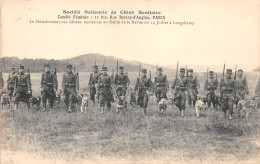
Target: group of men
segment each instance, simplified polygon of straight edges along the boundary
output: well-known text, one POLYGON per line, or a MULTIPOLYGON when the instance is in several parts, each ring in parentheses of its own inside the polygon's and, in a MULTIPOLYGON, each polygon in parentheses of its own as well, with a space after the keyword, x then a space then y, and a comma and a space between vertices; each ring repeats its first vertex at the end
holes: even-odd
MULTIPOLYGON (((193 75, 193 70, 191 69, 180 68, 170 88, 167 78, 163 73, 162 67, 159 67, 153 83, 151 77, 147 76, 147 69, 142 69, 136 82, 134 89, 138 96, 137 101, 138 105, 143 108, 144 113, 148 113, 146 111, 150 95, 154 93, 158 103, 159 103, 162 98, 167 99, 167 92, 171 93, 171 97, 174 103, 179 110, 181 116, 184 116, 184 112, 186 108, 186 99, 188 99, 188 104, 194 107, 200 91, 200 86, 197 77, 193 75)), ((210 108, 212 103, 214 109, 219 105, 224 112, 229 114, 229 119, 232 119, 233 109, 233 105, 238 103, 239 99, 244 99, 245 95, 249 93, 247 81, 246 77, 243 76, 243 70, 238 70, 238 76, 234 78, 232 75, 232 69, 226 69, 226 73, 219 82, 213 71, 209 71, 209 79, 207 75, 204 87, 204 92, 206 96, 207 103, 210 108)), ((122 105, 127 106, 126 95, 130 82, 128 75, 124 71, 124 66, 119 66, 119 72, 113 77, 107 73, 107 67, 103 66, 101 71, 97 70, 99 66, 95 65, 89 79, 90 98, 95 105, 96 103, 95 99, 97 99, 102 113, 111 108, 111 102, 115 102, 114 95, 118 100, 118 105, 122 105), (115 85, 115 94, 113 91, 113 85, 115 85)), ((24 66, 20 65, 17 73, 14 66, 11 68, 11 72, 8 77, 7 83, 7 87, 10 97, 14 97, 15 110, 18 106, 19 102, 25 102, 29 105, 29 99, 32 95, 30 74, 24 74, 24 66)), ((62 79, 62 93, 65 97, 64 102, 68 112, 72 112, 73 107, 80 100, 79 87, 79 74, 72 71, 72 65, 68 64, 62 79)), ((42 111, 46 111, 46 104, 49 98, 50 110, 53 110, 53 105, 58 87, 58 82, 56 72, 50 71, 50 64, 45 64, 43 73, 41 79, 41 93, 43 105, 42 111)), ((3 81, 1 85, 3 89, 3 81)))

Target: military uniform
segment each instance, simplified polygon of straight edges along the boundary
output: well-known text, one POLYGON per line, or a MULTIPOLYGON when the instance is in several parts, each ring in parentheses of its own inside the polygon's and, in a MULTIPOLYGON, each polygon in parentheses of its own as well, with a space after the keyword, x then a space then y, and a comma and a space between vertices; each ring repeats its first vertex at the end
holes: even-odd
POLYGON ((141 76, 143 77, 137 78, 137 80, 135 86, 135 91, 138 91, 138 96, 137 101, 138 105, 144 109, 144 113, 146 113, 146 109, 148 104, 149 96, 148 91, 151 91, 153 87, 153 84, 150 78, 149 79, 146 75, 147 70, 146 69, 142 69, 142 73, 145 73, 141 76))
POLYGON ((67 72, 63 74, 62 85, 63 95, 65 95, 65 99, 64 100, 66 107, 67 108, 69 113, 72 112, 72 108, 74 107, 75 103, 79 102, 77 97, 79 92, 79 81, 78 74, 72 72, 72 65, 69 64, 67 67, 67 72))
MULTIPOLYGON (((57 90, 58 86, 57 82, 57 78, 56 78, 55 74, 49 71, 43 73, 41 79, 41 91, 43 106, 43 110, 47 109, 46 108, 46 103, 48 98, 50 102, 50 106, 51 110, 53 109, 53 105, 54 101, 56 98, 56 94, 55 94, 57 90)), ((49 67, 50 68, 49 64, 46 64, 45 67, 49 67)))
MULTIPOLYGON (((235 102, 236 106, 240 99, 242 99, 243 101, 246 94, 248 95, 249 93, 248 85, 246 77, 245 77, 242 75, 238 75, 238 77, 236 77, 235 81, 237 89, 237 93, 238 93, 235 98, 235 102)), ((242 72, 244 71, 240 69, 239 71, 238 69, 238 72, 242 71, 242 72)))
POLYGON ((224 79, 222 78, 218 86, 218 91, 220 98, 221 108, 226 116, 227 110, 229 114, 229 119, 232 119, 233 109, 234 101, 234 97, 236 94, 236 85, 234 80, 231 76, 232 72, 232 69, 227 69, 226 72, 228 74, 224 79))
POLYGON ((94 71, 95 72, 91 73, 88 85, 90 90, 90 98, 93 102, 95 105, 95 96, 97 91, 96 87, 98 82, 98 79, 101 74, 102 73, 98 72, 98 66, 95 65, 94 67, 94 71))
POLYGON ((219 84, 218 80, 214 78, 214 73, 213 71, 209 71, 210 76, 209 79, 206 80, 204 86, 204 91, 206 95, 207 99, 208 107, 210 107, 212 102, 213 106, 213 108, 215 108, 217 104, 218 100, 218 98, 215 92, 216 92, 217 88, 219 84))
POLYGON ((0 73, 0 90, 3 89, 4 85, 4 80, 2 76, 2 70, 0 73))
MULTIPOLYGON (((196 77, 192 75, 188 75, 187 80, 188 82, 187 87, 188 99, 188 103, 191 108, 191 106, 195 107, 195 102, 196 104, 198 92, 200 88, 199 81, 198 83, 197 77, 196 77)), ((187 71, 193 73, 193 69, 190 69, 187 71)))
MULTIPOLYGON (((160 73, 155 77, 154 83, 155 87, 155 95, 157 99, 157 103, 158 102, 163 98, 166 98, 167 100, 167 94, 166 96, 168 89, 169 91, 169 84, 167 78, 167 76, 160 73)), ((162 68, 158 68, 159 73, 161 70, 162 72, 162 68)))
POLYGON ((180 72, 181 74, 176 77, 173 82, 171 88, 173 92, 174 96, 174 103, 178 108, 180 111, 182 116, 184 116, 184 110, 186 109, 185 104, 186 106, 186 96, 188 81, 186 76, 185 78, 184 72, 185 74, 185 70, 184 68, 180 68, 180 72))
MULTIPOLYGON (((109 111, 111 107, 111 102, 115 102, 114 101, 112 89, 113 80, 111 76, 106 73, 103 73, 98 79, 98 92, 100 100, 101 112, 102 113, 104 113, 104 108, 106 104, 108 108, 109 111)), ((107 67, 103 67, 101 70, 106 72, 107 71, 107 67)))
POLYGON ((11 68, 12 72, 8 75, 7 84, 7 88, 9 92, 9 96, 12 97, 13 95, 15 84, 15 79, 16 75, 15 68, 13 67, 11 68))
MULTIPOLYGON (((17 108, 19 103, 19 102, 23 102, 27 103, 28 109, 30 106, 29 101, 29 97, 30 99, 32 93, 31 86, 31 82, 30 77, 29 75, 24 73, 25 72, 18 72, 16 76, 15 77, 14 94, 15 99, 14 104, 15 102, 15 108, 17 108)), ((18 68, 24 70, 24 66, 19 65, 21 66, 18 68)))
MULTIPOLYGON (((115 77, 116 92, 116 96, 118 97, 120 96, 124 96, 126 95, 126 91, 130 83, 130 81, 127 74, 122 72, 123 73, 117 73, 115 77)), ((119 69, 123 69, 122 65, 119 69)))

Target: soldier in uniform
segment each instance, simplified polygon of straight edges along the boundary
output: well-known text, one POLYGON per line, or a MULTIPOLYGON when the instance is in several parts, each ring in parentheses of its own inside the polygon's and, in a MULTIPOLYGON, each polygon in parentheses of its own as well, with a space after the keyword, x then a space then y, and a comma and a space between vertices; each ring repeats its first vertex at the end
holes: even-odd
MULTIPOLYGON (((125 73, 124 72, 124 68, 125 67, 121 66, 119 68, 119 73, 116 74, 115 79, 116 93, 116 97, 119 98, 120 96, 124 96, 124 98, 125 108, 127 105, 125 99, 127 88, 129 87, 130 83, 130 81, 127 74, 125 73)), ((120 102, 121 99, 119 99, 118 104, 119 105, 123 103, 123 102, 120 102)))
POLYGON ((167 76, 162 74, 163 71, 162 68, 159 67, 158 70, 158 75, 156 76, 155 77, 154 83, 155 87, 155 95, 157 99, 157 103, 158 102, 163 98, 166 98, 167 100, 167 96, 166 94, 169 89, 169 84, 167 78, 167 76))
POLYGON ((49 99, 50 105, 50 110, 53 110, 53 104, 56 97, 57 86, 57 79, 54 73, 50 72, 50 66, 49 64, 45 64, 44 69, 44 73, 42 74, 41 81, 41 93, 42 97, 43 107, 42 111, 45 111, 46 109, 46 105, 47 99, 49 99))
POLYGON ((107 107, 109 112, 111 107, 111 102, 114 102, 112 87, 113 81, 112 77, 107 73, 107 67, 103 67, 102 70, 102 74, 98 79, 98 88, 97 94, 99 94, 101 110, 101 113, 104 113, 105 111, 105 104, 107 107))
POLYGON ((193 76, 193 69, 189 69, 188 72, 188 76, 187 78, 188 82, 187 89, 188 93, 187 91, 188 95, 188 103, 191 108, 192 106, 195 107, 195 104, 197 100, 197 95, 199 92, 200 87, 199 83, 197 79, 197 77, 193 76))
POLYGON ((8 76, 7 83, 7 90, 8 88, 10 99, 13 95, 15 84, 15 75, 16 77, 15 67, 13 67, 15 66, 11 67, 11 72, 8 76))
POLYGON ((144 109, 144 113, 146 114, 146 109, 148 104, 149 96, 149 91, 152 91, 153 85, 152 81, 151 80, 151 79, 146 76, 147 72, 147 70, 145 69, 143 69, 141 70, 142 74, 140 78, 138 76, 135 86, 135 91, 138 91, 138 96, 137 101, 138 105, 144 109))
POLYGON ((0 71, 0 90, 2 90, 4 86, 4 80, 2 76, 2 71, 0 71))
POLYGON ((63 74, 62 85, 63 95, 65 95, 65 99, 64 100, 66 107, 68 111, 68 113, 70 113, 72 112, 72 108, 74 108, 74 105, 78 102, 78 98, 77 97, 79 93, 79 81, 78 74, 72 72, 72 66, 73 65, 69 64, 67 66, 67 72, 63 74))
POLYGON ((213 108, 217 108, 216 107, 218 101, 218 98, 216 94, 217 88, 219 84, 218 80, 215 78, 214 77, 214 73, 213 71, 209 71, 209 80, 208 78, 205 82, 204 88, 204 92, 207 98, 207 101, 208 107, 211 107, 211 102, 213 106, 213 108))
POLYGON ((173 93, 174 97, 174 102, 175 104, 178 108, 181 113, 181 116, 184 117, 184 110, 187 108, 185 107, 186 101, 187 89, 188 81, 186 76, 185 78, 185 70, 184 68, 180 68, 180 73, 174 80, 172 84, 171 89, 173 93))
POLYGON ((97 91, 96 87, 98 82, 98 79, 101 74, 98 70, 98 66, 96 65, 94 65, 93 69, 93 73, 91 73, 88 85, 90 90, 90 98, 93 102, 95 105, 95 96, 97 91))
POLYGON ((232 69, 227 69, 226 71, 226 75, 224 79, 222 78, 218 86, 218 94, 220 98, 221 107, 225 115, 227 115, 226 114, 228 110, 229 115, 229 119, 232 119, 233 109, 234 101, 234 97, 235 97, 237 92, 236 91, 236 84, 234 80, 231 76, 232 76, 232 69))
POLYGON ((238 77, 236 77, 235 82, 236 82, 237 90, 238 93, 236 97, 235 98, 235 105, 237 105, 239 101, 240 100, 242 99, 243 101, 246 93, 248 96, 249 92, 248 85, 246 77, 243 76, 243 71, 244 70, 240 69, 238 71, 238 77))
POLYGON ((23 102, 27 103, 28 108, 30 108, 29 99, 32 96, 31 83, 30 77, 27 73, 27 76, 24 72, 24 66, 20 65, 18 69, 18 73, 17 74, 15 77, 14 93, 15 101, 14 100, 15 105, 15 109, 19 108, 18 107, 19 102, 23 102))

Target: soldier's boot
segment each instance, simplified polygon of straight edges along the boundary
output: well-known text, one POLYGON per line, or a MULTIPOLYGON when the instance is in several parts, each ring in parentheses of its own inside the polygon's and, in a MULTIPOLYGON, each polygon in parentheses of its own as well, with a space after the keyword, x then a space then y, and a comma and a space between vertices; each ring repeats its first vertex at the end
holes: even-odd
POLYGON ((41 110, 42 112, 46 111, 46 102, 44 102, 43 105, 43 109, 41 110))
POLYGON ((181 111, 181 116, 184 117, 184 110, 181 111))
POLYGON ((104 112, 104 107, 101 107, 101 112, 99 113, 103 114, 104 112))
POLYGON ((68 107, 68 113, 71 113, 72 111, 72 107, 71 103, 68 107))
POLYGON ((233 119, 231 114, 229 114, 229 119, 232 120, 233 119))

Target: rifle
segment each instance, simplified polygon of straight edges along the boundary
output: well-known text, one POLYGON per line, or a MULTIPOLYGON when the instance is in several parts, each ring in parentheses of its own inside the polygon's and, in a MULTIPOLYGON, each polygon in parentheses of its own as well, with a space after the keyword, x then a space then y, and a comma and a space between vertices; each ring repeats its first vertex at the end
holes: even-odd
POLYGON ((28 75, 30 78, 30 71, 28 67, 28 75))
POLYGON ((139 70, 139 79, 140 77, 141 67, 141 63, 140 61, 139 70))
POLYGON ((235 75, 234 80, 236 80, 237 70, 237 66, 236 64, 235 71, 235 75))
POLYGON ((117 66, 116 70, 117 72, 116 73, 118 74, 118 59, 117 62, 117 66))
POLYGON ((74 69, 74 74, 76 71, 75 70, 75 66, 74 69))
POLYGON ((57 71, 55 67, 54 72, 54 73, 57 78, 57 71))
POLYGON ((158 64, 157 62, 156 69, 156 77, 158 74, 158 64))
POLYGON ((208 80, 208 67, 207 69, 207 82, 208 80))
POLYGON ((112 78, 114 78, 114 69, 112 69, 112 78))
POLYGON ((186 65, 186 77, 188 77, 188 73, 187 64, 186 65))
MULTIPOLYGON (((178 61, 177 63, 176 74, 175 79, 177 80, 178 77, 178 61)), ((175 89, 174 87, 175 93, 177 89, 177 85, 176 82, 177 82, 176 80, 175 83, 175 89)))
POLYGON ((151 71, 149 71, 150 79, 151 80, 152 80, 151 77, 151 71))
POLYGON ((222 75, 224 80, 225 72, 225 64, 224 62, 223 70, 223 74, 222 75))

